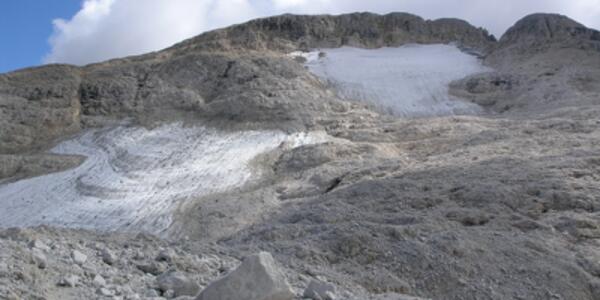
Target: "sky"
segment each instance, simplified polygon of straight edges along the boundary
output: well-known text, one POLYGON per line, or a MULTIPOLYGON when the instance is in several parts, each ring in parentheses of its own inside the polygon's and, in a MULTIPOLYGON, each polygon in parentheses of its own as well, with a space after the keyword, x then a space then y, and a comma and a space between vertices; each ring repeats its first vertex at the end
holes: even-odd
POLYGON ((53 32, 52 20, 58 18, 69 18, 75 14, 80 8, 81 0, 60 0, 56 1, 38 0, 0 0, 0 72, 2 72, 33 65, 40 65, 43 61, 43 57, 48 54, 51 49, 48 39, 53 32))
POLYGON ((356 0, 50 0, 1 0, 0 5, 0 72, 48 63, 67 63, 81 65, 113 58, 159 50, 205 31, 245 21, 254 18, 285 13, 310 14, 336 14, 359 11, 386 13, 397 11, 409 12, 430 19, 445 17, 461 18, 476 26, 485 28, 498 37, 521 17, 534 12, 549 12, 565 14, 589 27, 600 29, 600 0, 356 0))

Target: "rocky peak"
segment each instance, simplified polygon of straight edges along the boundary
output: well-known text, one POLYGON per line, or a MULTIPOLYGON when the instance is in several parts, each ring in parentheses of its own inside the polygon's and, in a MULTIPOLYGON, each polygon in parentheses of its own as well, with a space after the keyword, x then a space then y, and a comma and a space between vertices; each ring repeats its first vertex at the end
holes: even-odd
POLYGON ((495 47, 486 57, 486 63, 499 69, 514 66, 527 69, 523 63, 528 61, 536 65, 538 59, 546 62, 543 64, 564 65, 573 64, 572 58, 580 55, 575 53, 585 52, 586 56, 590 55, 595 56, 600 55, 600 32, 589 28, 563 15, 538 13, 524 17, 507 30, 495 47), (572 53, 567 55, 566 51, 572 53))
POLYGON ((504 46, 519 43, 531 44, 558 43, 570 44, 576 41, 583 45, 594 47, 600 51, 600 32, 596 30, 588 28, 581 24, 565 16, 557 14, 550 14, 538 13, 529 15, 521 19, 506 32, 500 40, 500 44, 504 46))

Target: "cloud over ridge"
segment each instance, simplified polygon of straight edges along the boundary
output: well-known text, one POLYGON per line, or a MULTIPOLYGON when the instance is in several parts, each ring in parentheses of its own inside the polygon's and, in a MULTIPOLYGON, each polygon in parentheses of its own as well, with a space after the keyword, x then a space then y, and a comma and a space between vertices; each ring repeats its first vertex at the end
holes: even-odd
POLYGON ((386 13, 394 11, 402 11, 416 14, 426 18, 454 17, 464 19, 476 26, 482 26, 498 37, 518 19, 532 12, 552 12, 565 14, 590 27, 600 28, 600 0, 558 0, 536 1, 510 0, 448 0, 442 1, 430 0, 228 0, 84 0, 80 10, 69 20, 59 19, 53 20, 54 32, 49 39, 51 49, 44 59, 45 63, 68 63, 81 65, 113 58, 159 50, 208 30, 243 22, 254 18, 285 13, 312 14, 335 14, 359 11, 369 11, 377 13, 386 13))

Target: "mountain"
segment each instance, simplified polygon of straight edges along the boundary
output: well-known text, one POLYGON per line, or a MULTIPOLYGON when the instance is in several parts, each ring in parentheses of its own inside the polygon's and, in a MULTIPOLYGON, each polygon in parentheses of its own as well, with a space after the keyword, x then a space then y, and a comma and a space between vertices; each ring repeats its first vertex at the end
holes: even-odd
POLYGON ((250 282, 257 278, 272 278, 261 282, 284 277, 291 284, 274 282, 271 287, 284 296, 329 292, 341 299, 507 299, 597 299, 600 291, 597 245, 600 225, 597 217, 600 127, 600 62, 599 33, 559 14, 534 14, 521 19, 497 41, 487 31, 456 19, 427 20, 405 13, 386 14, 357 13, 335 16, 274 16, 208 32, 161 51, 84 66, 50 65, 0 74, 0 203, 3 207, 1 226, 42 226, 0 230, 0 298, 78 299, 112 295, 129 299, 193 295, 219 277, 212 288, 225 290, 228 282, 250 282), (462 115, 444 107, 443 114, 411 115, 404 103, 418 104, 425 98, 431 106, 457 101, 476 108, 462 115), (405 114, 372 105, 379 100, 405 114), (267 254, 251 255, 268 250, 278 262, 276 267, 267 254), (247 256, 240 268, 231 272, 247 256))

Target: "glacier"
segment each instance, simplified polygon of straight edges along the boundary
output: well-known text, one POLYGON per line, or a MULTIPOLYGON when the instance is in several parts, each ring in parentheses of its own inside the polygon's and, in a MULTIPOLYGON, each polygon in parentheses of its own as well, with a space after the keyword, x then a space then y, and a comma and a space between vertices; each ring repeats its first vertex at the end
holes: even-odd
POLYGON ((417 117, 471 114, 480 113, 481 109, 478 105, 463 101, 448 94, 448 83, 475 73, 489 72, 491 69, 482 65, 479 58, 463 52, 455 46, 442 44, 426 45, 411 44, 395 48, 366 49, 346 47, 308 52, 293 52, 290 56, 303 56, 306 60, 305 66, 335 90, 341 98, 367 104, 379 111, 402 117, 417 117))
POLYGON ((72 139, 62 142, 50 151, 57 154, 83 155, 87 159, 78 167, 65 171, 22 180, 0 186, 0 227, 20 227, 42 225, 94 229, 104 231, 120 230, 149 232, 159 234, 165 232, 171 223, 172 214, 181 202, 206 195, 240 187, 256 176, 260 176, 260 170, 249 167, 249 162, 258 155, 282 147, 297 147, 301 145, 320 142, 326 140, 326 134, 318 132, 287 134, 280 131, 248 131, 226 132, 199 126, 186 127, 179 123, 160 126, 151 130, 141 127, 121 125, 107 128, 90 130, 72 139))

